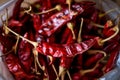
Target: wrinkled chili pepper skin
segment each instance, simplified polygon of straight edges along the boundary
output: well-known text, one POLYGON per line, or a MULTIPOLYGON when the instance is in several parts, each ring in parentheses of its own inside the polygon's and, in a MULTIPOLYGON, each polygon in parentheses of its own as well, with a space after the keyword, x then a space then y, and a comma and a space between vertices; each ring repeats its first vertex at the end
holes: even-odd
POLYGON ((115 64, 119 54, 120 46, 119 44, 116 48, 111 51, 109 59, 106 65, 105 64, 104 72, 106 73, 114 68, 115 64))
MULTIPOLYGON (((18 48, 18 55, 21 63, 25 71, 28 73, 31 71, 31 67, 33 63, 33 56, 32 52, 33 46, 24 40, 21 40, 21 41, 18 48)), ((33 40, 34 38, 32 33, 30 32, 27 33, 23 36, 28 39, 33 40)))
POLYGON ((34 76, 30 74, 26 74, 24 70, 22 68, 18 59, 14 54, 14 52, 11 52, 10 54, 5 57, 5 60, 9 70, 14 76, 16 80, 31 80, 35 79, 35 76, 34 76))
MULTIPOLYGON (((62 11, 57 13, 52 16, 47 20, 46 21, 46 22, 41 25, 39 31, 38 32, 43 35, 46 36, 50 36, 57 31, 57 30, 62 28, 62 26, 63 26, 68 22, 73 19, 77 14, 78 16, 78 13, 73 12, 75 11, 70 11, 70 13, 68 9, 66 9, 62 11)), ((83 11, 82 7, 79 12, 79 14, 83 12, 83 11)))
POLYGON ((66 57, 64 56, 68 57, 72 57, 78 54, 81 54, 86 51, 93 46, 96 42, 96 38, 94 39, 92 39, 79 43, 63 44, 52 44, 44 42, 39 43, 38 48, 37 46, 37 51, 42 54, 45 55, 49 55, 55 57, 62 57, 62 56, 66 57))

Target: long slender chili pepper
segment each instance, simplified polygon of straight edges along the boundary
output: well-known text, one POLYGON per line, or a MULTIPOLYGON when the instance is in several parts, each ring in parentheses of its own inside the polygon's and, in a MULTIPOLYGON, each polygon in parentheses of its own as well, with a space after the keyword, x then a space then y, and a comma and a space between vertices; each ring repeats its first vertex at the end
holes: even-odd
POLYGON ((36 49, 37 49, 38 52, 44 55, 49 55, 55 57, 60 57, 64 56, 68 57, 72 57, 78 54, 81 54, 86 51, 93 46, 96 42, 96 38, 95 38, 93 39, 92 39, 79 43, 64 44, 52 44, 44 42, 39 43, 36 49))
POLYGON ((46 36, 50 36, 54 33, 59 29, 62 28, 63 24, 64 25, 71 20, 77 15, 83 12, 83 10, 81 7, 81 11, 80 9, 79 13, 77 13, 71 10, 70 13, 68 9, 66 9, 62 11, 57 13, 52 16, 47 20, 46 21, 46 22, 41 25, 39 31, 38 32, 43 35, 46 36))
POLYGON ((111 51, 110 57, 108 61, 103 70, 104 70, 105 73, 111 70, 112 68, 113 70, 113 66, 114 67, 119 53, 120 47, 120 46, 119 44, 116 48, 111 51))
POLYGON ((14 54, 14 52, 11 52, 10 54, 5 57, 6 63, 10 71, 14 76, 16 80, 29 79, 30 80, 35 79, 35 76, 30 74, 29 75, 25 73, 25 72, 22 68, 18 59, 14 54))
MULTIPOLYGON (((22 39, 19 45, 18 52, 18 54, 19 58, 21 63, 22 63, 23 66, 25 71, 28 72, 32 71, 30 70, 33 62, 32 51, 33 46, 25 41, 23 40, 22 39)), ((28 39, 32 40, 34 40, 30 38, 33 38, 33 33, 32 35, 30 31, 29 33, 27 33, 23 36, 28 39)))

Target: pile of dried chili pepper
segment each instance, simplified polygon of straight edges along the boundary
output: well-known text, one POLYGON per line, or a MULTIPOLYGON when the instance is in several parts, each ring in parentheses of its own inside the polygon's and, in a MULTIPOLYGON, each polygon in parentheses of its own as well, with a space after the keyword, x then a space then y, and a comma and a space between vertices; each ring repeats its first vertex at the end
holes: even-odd
POLYGON ((39 0, 32 4, 24 1, 25 0, 18 0, 15 5, 12 16, 8 20, 8 12, 7 8, 5 14, 7 18, 5 21, 1 15, 1 19, 4 25, 0 29, 0 38, 1 48, 0 48, 3 53, 4 54, 0 56, 4 59, 9 70, 15 79, 16 80, 96 80, 106 73, 113 69, 117 60, 120 49, 120 34, 118 26, 114 24, 104 12, 99 10, 95 7, 96 3, 91 1, 84 1, 76 2, 73 0, 39 0), (28 7, 22 7, 21 4, 26 4, 28 7))

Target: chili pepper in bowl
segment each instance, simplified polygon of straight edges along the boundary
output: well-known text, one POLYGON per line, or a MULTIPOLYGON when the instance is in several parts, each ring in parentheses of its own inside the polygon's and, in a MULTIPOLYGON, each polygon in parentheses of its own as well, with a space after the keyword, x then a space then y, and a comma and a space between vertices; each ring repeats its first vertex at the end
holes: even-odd
MULTIPOLYGON (((23 40, 21 40, 19 44, 18 51, 18 56, 23 67, 26 72, 29 73, 31 71, 31 67, 33 63, 33 57, 32 50, 33 46, 25 41, 23 40)), ((25 34, 24 37, 31 40, 35 40, 34 39, 32 32, 29 32, 25 34)))
POLYGON ((117 60, 120 48, 120 46, 118 45, 115 47, 116 48, 111 51, 109 60, 108 60, 106 65, 105 65, 104 69, 103 69, 105 73, 106 73, 114 68, 116 61, 117 60))
POLYGON ((5 57, 5 60, 8 67, 10 71, 14 76, 16 80, 27 79, 31 80, 36 78, 35 77, 33 74, 28 74, 25 72, 20 64, 19 60, 16 56, 15 54, 14 56, 14 52, 11 52, 10 54, 5 57))

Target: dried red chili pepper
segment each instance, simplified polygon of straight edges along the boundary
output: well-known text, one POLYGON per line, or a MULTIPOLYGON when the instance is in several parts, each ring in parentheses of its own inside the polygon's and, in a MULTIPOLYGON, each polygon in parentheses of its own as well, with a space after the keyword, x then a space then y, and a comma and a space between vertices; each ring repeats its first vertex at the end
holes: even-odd
POLYGON ((66 57, 64 56, 68 57, 72 57, 78 54, 81 54, 86 51, 93 46, 96 42, 96 38, 93 38, 95 39, 91 39, 80 43, 64 44, 53 44, 52 42, 52 44, 44 42, 39 43, 37 48, 36 48, 38 52, 44 55, 49 55, 55 57, 62 57, 62 56, 66 57))
POLYGON ((113 69, 114 67, 119 54, 120 46, 119 44, 118 46, 113 49, 110 54, 109 61, 108 59, 106 66, 105 64, 104 71, 105 73, 113 69))
POLYGON ((30 74, 26 74, 26 73, 22 68, 20 64, 19 60, 14 54, 14 52, 11 52, 10 54, 5 57, 5 60, 9 70, 13 75, 14 76, 16 80, 20 80, 25 79, 26 80, 27 79, 31 80, 35 79, 35 76, 29 73, 30 74))
POLYGON ((82 7, 79 11, 79 13, 75 13, 75 12, 71 10, 70 13, 68 9, 66 9, 62 11, 55 14, 48 19, 47 18, 46 22, 41 25, 39 31, 38 32, 43 35, 46 36, 50 36, 54 33, 59 29, 63 27, 63 25, 64 25, 71 20, 76 16, 79 14, 81 14, 83 11, 82 7))
MULTIPOLYGON (((26 72, 29 73, 31 71, 31 67, 33 63, 33 56, 32 52, 33 46, 24 40, 21 40, 21 41, 18 48, 18 56, 23 67, 26 72)), ((24 37, 31 40, 34 40, 34 36, 33 36, 32 32, 29 32, 25 34, 24 37)))

